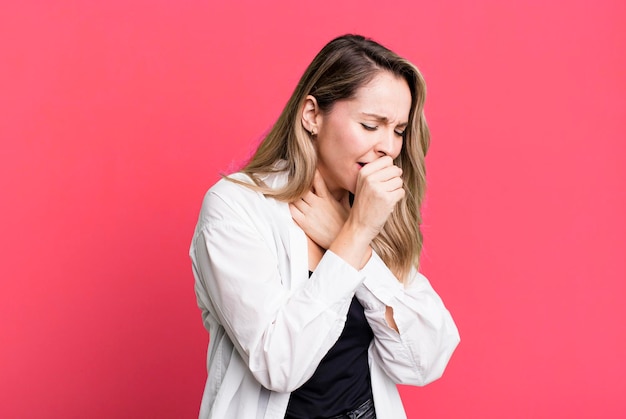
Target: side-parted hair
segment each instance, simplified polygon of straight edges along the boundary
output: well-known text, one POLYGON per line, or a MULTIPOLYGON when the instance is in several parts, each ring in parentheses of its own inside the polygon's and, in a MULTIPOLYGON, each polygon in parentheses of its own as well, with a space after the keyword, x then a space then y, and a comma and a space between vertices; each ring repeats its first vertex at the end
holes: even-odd
POLYGON ((420 210, 426 187, 424 160, 429 144, 429 132, 423 111, 426 93, 425 83, 418 69, 407 60, 372 40, 358 35, 344 35, 329 42, 317 55, 306 70, 279 118, 242 171, 252 178, 255 184, 248 186, 278 200, 292 202, 302 197, 311 187, 317 163, 317 155, 310 135, 302 125, 301 116, 307 94, 315 97, 322 113, 330 112, 337 101, 351 99, 359 88, 365 85, 382 71, 387 71, 407 81, 412 97, 410 113, 401 151, 393 163, 401 168, 405 194, 372 244, 373 248, 402 283, 406 279, 412 267, 418 268, 423 239, 420 229, 422 219, 420 210), (284 170, 288 171, 288 182, 281 189, 271 189, 262 183, 261 176, 284 170))

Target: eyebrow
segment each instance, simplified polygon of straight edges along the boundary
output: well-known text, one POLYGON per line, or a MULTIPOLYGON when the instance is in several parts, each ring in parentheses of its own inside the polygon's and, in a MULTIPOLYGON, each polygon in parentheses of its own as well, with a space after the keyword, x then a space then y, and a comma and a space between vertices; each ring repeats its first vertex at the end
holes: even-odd
MULTIPOLYGON (((361 112, 362 115, 369 117, 371 117, 385 124, 388 124, 389 120, 386 116, 382 116, 377 114, 365 112, 361 112)), ((397 125, 399 127, 406 127, 408 124, 408 122, 404 122, 397 125)))

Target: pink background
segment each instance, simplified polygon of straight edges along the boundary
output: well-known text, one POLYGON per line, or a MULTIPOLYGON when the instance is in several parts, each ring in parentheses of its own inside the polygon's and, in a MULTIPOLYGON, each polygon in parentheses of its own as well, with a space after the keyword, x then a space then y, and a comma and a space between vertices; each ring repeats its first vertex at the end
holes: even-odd
POLYGON ((203 194, 222 172, 238 168, 276 118, 310 59, 332 37, 351 31, 370 35, 419 65, 429 85, 427 112, 433 135, 428 161, 429 187, 425 212, 423 269, 455 317, 463 339, 442 379, 424 388, 401 388, 409 418, 626 418, 626 3, 622 1, 402 1, 230 2, 190 0, 28 1, 4 2, 0 9, 0 418, 195 418, 205 378, 206 335, 196 305, 187 250, 203 194))

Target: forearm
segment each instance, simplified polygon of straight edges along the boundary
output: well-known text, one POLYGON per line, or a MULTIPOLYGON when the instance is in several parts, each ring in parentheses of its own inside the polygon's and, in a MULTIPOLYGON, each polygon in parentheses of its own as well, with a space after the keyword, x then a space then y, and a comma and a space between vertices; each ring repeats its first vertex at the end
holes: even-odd
POLYGON ((414 270, 411 281, 406 284, 399 283, 375 253, 362 271, 366 278, 362 286, 357 289, 356 295, 365 309, 365 313, 375 336, 373 354, 390 377, 397 383, 420 385, 426 384, 440 377, 451 355, 459 341, 458 332, 450 314, 439 297, 424 276, 414 270), (393 314, 393 325, 390 321, 389 314, 393 314))
POLYGON ((223 229, 216 227, 198 237, 193 248, 194 271, 198 282, 202 286, 197 287, 211 305, 207 308, 223 327, 256 379, 268 389, 281 392, 292 391, 306 381, 328 350, 333 345, 343 329, 347 311, 356 288, 361 284, 363 276, 339 257, 329 252, 325 255, 312 276, 304 282, 304 287, 290 291, 282 285, 281 276, 271 255, 243 230, 231 226, 223 229), (233 264, 224 261, 234 260, 233 253, 242 251, 249 256, 246 264, 233 264))

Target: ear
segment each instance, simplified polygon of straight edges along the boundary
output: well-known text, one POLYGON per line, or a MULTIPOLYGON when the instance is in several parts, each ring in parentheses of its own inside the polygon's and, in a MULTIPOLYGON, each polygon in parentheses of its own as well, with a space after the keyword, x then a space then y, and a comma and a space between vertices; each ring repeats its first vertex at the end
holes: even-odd
POLYGON ((302 109, 301 121, 303 126, 305 130, 309 132, 310 134, 315 135, 319 132, 319 126, 321 122, 321 113, 316 99, 313 95, 308 95, 305 100, 304 105, 302 109))

